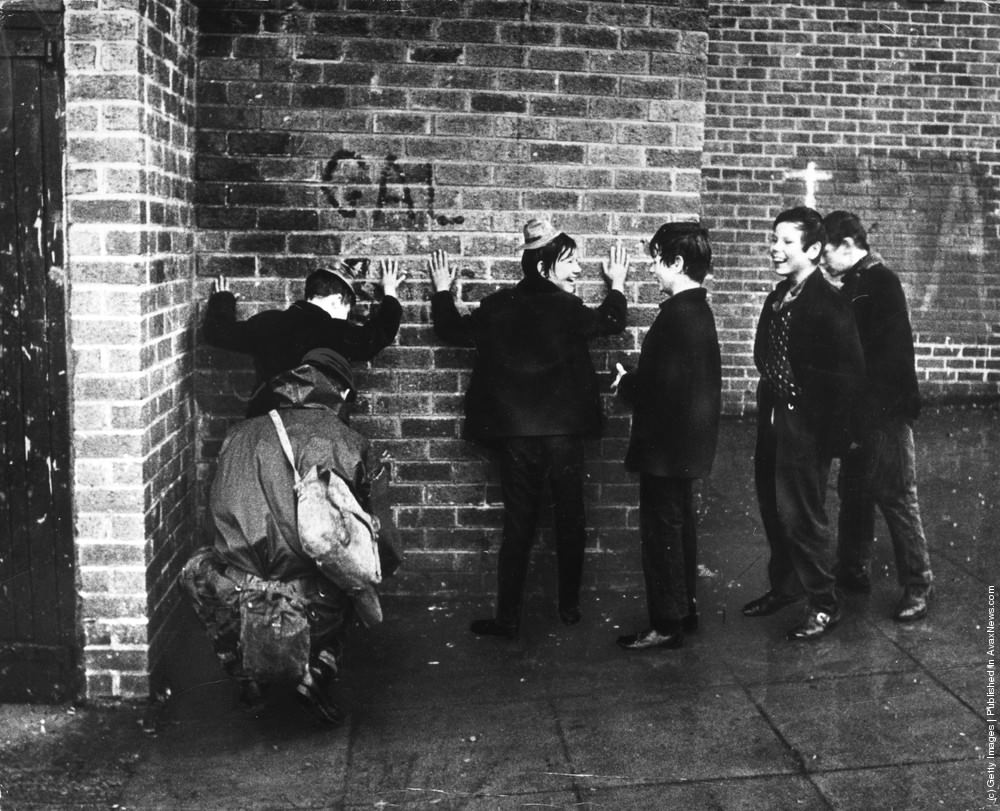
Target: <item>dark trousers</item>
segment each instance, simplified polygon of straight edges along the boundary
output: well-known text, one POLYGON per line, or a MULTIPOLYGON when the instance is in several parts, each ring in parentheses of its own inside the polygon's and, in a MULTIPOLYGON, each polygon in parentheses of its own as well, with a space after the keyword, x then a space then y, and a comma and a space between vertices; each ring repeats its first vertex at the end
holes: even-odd
POLYGON ((680 630, 682 617, 696 613, 697 541, 692 479, 665 477, 641 474, 639 499, 641 550, 650 627, 664 634, 675 633, 680 630))
POLYGON ((821 438, 800 411, 778 403, 769 414, 760 414, 755 455, 755 480, 760 512, 770 547, 769 576, 771 590, 780 595, 797 596, 804 592, 812 609, 829 612, 836 611, 837 603, 831 566, 832 540, 825 508, 825 500, 832 455, 824 449, 821 438))
POLYGON ((929 554, 918 504, 913 433, 909 420, 899 417, 885 419, 866 427, 859 447, 846 454, 842 460, 838 487, 841 503, 838 526, 838 566, 848 570, 866 570, 870 564, 873 550, 876 505, 883 514, 893 546, 898 580, 902 587, 925 588, 933 582, 929 554))
POLYGON ((542 492, 547 479, 552 497, 558 573, 558 600, 560 609, 578 606, 586 539, 583 489, 584 441, 576 436, 507 437, 500 448, 500 474, 504 507, 503 537, 498 560, 498 577, 497 620, 508 625, 518 625, 531 549, 534 543, 542 492))

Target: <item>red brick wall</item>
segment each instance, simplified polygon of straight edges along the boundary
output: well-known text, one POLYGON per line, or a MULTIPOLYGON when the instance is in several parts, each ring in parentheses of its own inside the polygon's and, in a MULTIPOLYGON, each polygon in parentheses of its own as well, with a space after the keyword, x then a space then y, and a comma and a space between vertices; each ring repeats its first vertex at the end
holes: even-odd
POLYGON ((997 269, 1000 192, 1000 74, 996 53, 1000 34, 1000 8, 989 2, 872 2, 868 0, 805 0, 783 3, 744 0, 712 3, 705 135, 703 217, 713 230, 717 252, 714 299, 728 358, 729 400, 739 409, 752 407, 755 381, 749 338, 763 295, 775 283, 765 253, 771 219, 783 208, 802 202, 805 184, 788 176, 812 163, 828 177, 817 184, 816 205, 822 211, 844 208, 855 211, 870 225, 872 246, 901 274, 918 340, 918 369, 924 396, 934 400, 997 394, 1000 377, 1000 302, 997 269))
POLYGON ((67 224, 73 392, 74 498, 87 691, 89 695, 145 695, 178 601, 174 581, 196 531, 192 335, 193 255, 193 67, 194 15, 184 0, 115 3, 112 11, 95 11, 92 3, 66 3, 67 224))
MULTIPOLYGON (((584 255, 586 301, 598 302, 604 294, 598 263, 619 236, 635 250, 667 219, 695 219, 699 212, 708 18, 706 2, 406 2, 349 2, 278 9, 251 2, 203 2, 200 14, 197 179, 199 298, 204 299, 215 274, 231 275, 243 315, 300 298, 303 276, 335 255, 360 261, 396 256, 413 279, 404 290, 404 322, 397 344, 380 355, 359 381, 365 394, 354 423, 389 447, 397 459, 398 520, 407 552, 406 568, 391 588, 428 592, 489 593, 501 512, 496 475, 489 457, 460 438, 462 404, 472 353, 439 345, 430 328, 425 255, 437 248, 448 250, 461 270, 458 296, 467 304, 519 278, 520 227, 529 216, 545 215, 577 239, 584 255)), ((608 436, 590 447, 590 548, 603 557, 598 577, 603 585, 634 581, 636 493, 621 464, 628 424, 626 415, 611 403, 608 436)), ((241 415, 252 386, 248 359, 202 348, 198 362, 203 482, 208 482, 218 442, 228 422, 241 415)), ((628 286, 632 325, 625 336, 593 343, 594 364, 603 372, 639 346, 641 330, 655 315, 658 298, 641 258, 628 286)))

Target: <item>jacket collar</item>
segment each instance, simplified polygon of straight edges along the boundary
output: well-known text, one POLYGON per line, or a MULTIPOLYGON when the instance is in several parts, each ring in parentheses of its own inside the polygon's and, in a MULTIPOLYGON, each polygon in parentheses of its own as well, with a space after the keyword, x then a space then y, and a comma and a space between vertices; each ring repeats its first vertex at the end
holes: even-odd
POLYGON ((665 299, 660 305, 660 309, 662 310, 673 302, 688 300, 697 301, 703 301, 707 299, 707 289, 703 287, 696 287, 687 289, 665 299))
POLYGON ((532 274, 524 277, 517 285, 518 292, 532 294, 536 294, 558 292, 564 292, 554 283, 538 274, 532 274))
POLYGON ((795 300, 805 292, 815 287, 817 278, 822 283, 826 283, 821 270, 818 267, 800 282, 793 285, 793 281, 789 278, 783 279, 775 288, 774 309, 778 310, 795 300))
POLYGON ((278 409, 295 408, 326 408, 340 413, 343 402, 338 391, 324 374, 309 364, 303 364, 292 369, 286 370, 273 378, 267 383, 272 392, 274 403, 278 409))

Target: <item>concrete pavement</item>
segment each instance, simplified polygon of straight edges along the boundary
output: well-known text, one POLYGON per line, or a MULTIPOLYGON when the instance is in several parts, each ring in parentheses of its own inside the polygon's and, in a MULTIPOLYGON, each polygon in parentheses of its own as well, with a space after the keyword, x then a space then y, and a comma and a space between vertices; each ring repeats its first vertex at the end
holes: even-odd
POLYGON ((127 710, 113 714, 121 728, 90 736, 99 748, 76 747, 78 774, 90 762, 118 776, 102 789, 54 799, 21 756, 18 775, 1 765, 2 809, 114 807, 132 809, 752 809, 972 809, 989 807, 986 708, 988 589, 1000 580, 997 551, 1000 487, 1000 421, 996 407, 931 410, 918 423, 921 502, 938 584, 929 619, 904 627, 889 618, 898 595, 888 540, 881 522, 873 594, 845 598, 843 624, 816 643, 788 643, 783 634, 799 617, 795 607, 756 621, 742 617, 739 606, 765 590, 767 552, 752 494, 749 422, 726 422, 718 466, 706 489, 700 543, 704 576, 700 579, 701 630, 681 650, 632 653, 616 648, 615 636, 644 627, 645 610, 642 592, 588 594, 580 626, 561 626, 552 600, 536 594, 527 605, 524 631, 516 642, 476 638, 467 631, 469 619, 490 613, 489 594, 465 601, 386 597, 384 626, 353 634, 341 695, 351 714, 343 727, 327 729, 284 693, 254 714, 241 709, 197 628, 180 641, 171 697, 159 716, 155 734, 145 734, 127 710))

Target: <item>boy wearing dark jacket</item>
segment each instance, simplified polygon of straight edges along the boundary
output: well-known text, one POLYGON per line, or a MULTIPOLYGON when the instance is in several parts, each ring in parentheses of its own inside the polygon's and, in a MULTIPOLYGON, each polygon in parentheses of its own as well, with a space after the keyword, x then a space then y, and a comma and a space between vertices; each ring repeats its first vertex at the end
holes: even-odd
POLYGON ((402 309, 397 296, 398 287, 406 275, 399 272, 395 261, 382 261, 382 283, 384 297, 377 311, 364 323, 356 323, 348 319, 357 299, 352 282, 341 270, 320 268, 306 278, 303 300, 297 301, 285 310, 269 310, 259 313, 244 321, 237 320, 236 299, 224 277, 219 277, 207 304, 203 333, 206 343, 223 349, 250 354, 254 362, 257 386, 248 406, 247 417, 265 414, 273 406, 266 383, 270 378, 297 365, 306 352, 318 348, 328 348, 354 363, 369 361, 394 340, 400 324, 402 309))
POLYGON ((693 496, 694 480, 709 475, 714 458, 721 410, 721 357, 715 322, 702 284, 711 267, 711 249, 707 230, 695 222, 662 225, 650 242, 651 270, 667 297, 643 341, 636 371, 627 371, 618 364, 617 394, 633 408, 631 435, 625 462, 627 469, 638 473, 641 548, 649 623, 647 630, 618 637, 618 644, 627 650, 681 647, 685 631, 696 631, 698 620, 696 601, 697 552, 696 517, 693 496))
POLYGON ((797 207, 781 212, 774 221, 770 252, 771 264, 782 279, 765 300, 755 335, 754 356, 759 373, 755 482, 761 515, 770 550, 768 592, 742 607, 745 617, 765 617, 806 596, 806 618, 787 633, 790 640, 811 640, 827 634, 841 619, 831 565, 832 541, 825 509, 826 488, 833 457, 841 455, 850 444, 850 415, 864 375, 864 360, 852 310, 818 268, 826 237, 821 215, 810 207, 797 207))
POLYGON ((598 309, 587 307, 572 291, 580 271, 573 239, 539 219, 525 224, 522 263, 524 277, 516 286, 490 294, 471 314, 460 315, 450 289, 455 277, 443 252, 434 253, 429 262, 434 291, 431 314, 436 335, 448 343, 476 347, 477 357, 466 398, 466 434, 498 448, 504 509, 503 538, 498 559, 498 593, 495 617, 472 622, 472 633, 513 638, 520 624, 522 596, 544 485, 547 478, 552 493, 559 578, 558 614, 566 625, 580 621, 579 598, 585 549, 584 476, 584 438, 600 435, 602 416, 598 382, 587 343, 595 337, 620 333, 625 328, 627 305, 623 292, 628 260, 619 248, 606 272, 612 288, 598 309))
POLYGON ((866 370, 865 389, 855 413, 858 442, 842 458, 838 485, 841 502, 838 527, 838 585, 850 591, 867 592, 871 589, 869 568, 874 540, 875 510, 877 505, 886 521, 894 551, 898 581, 904 591, 892 617, 899 622, 912 622, 926 617, 933 581, 927 543, 918 504, 913 423, 920 411, 912 331, 904 292, 897 276, 870 253, 866 232, 856 214, 837 210, 823 218, 828 237, 823 256, 830 275, 842 280, 841 293, 854 310, 865 358, 866 370))

